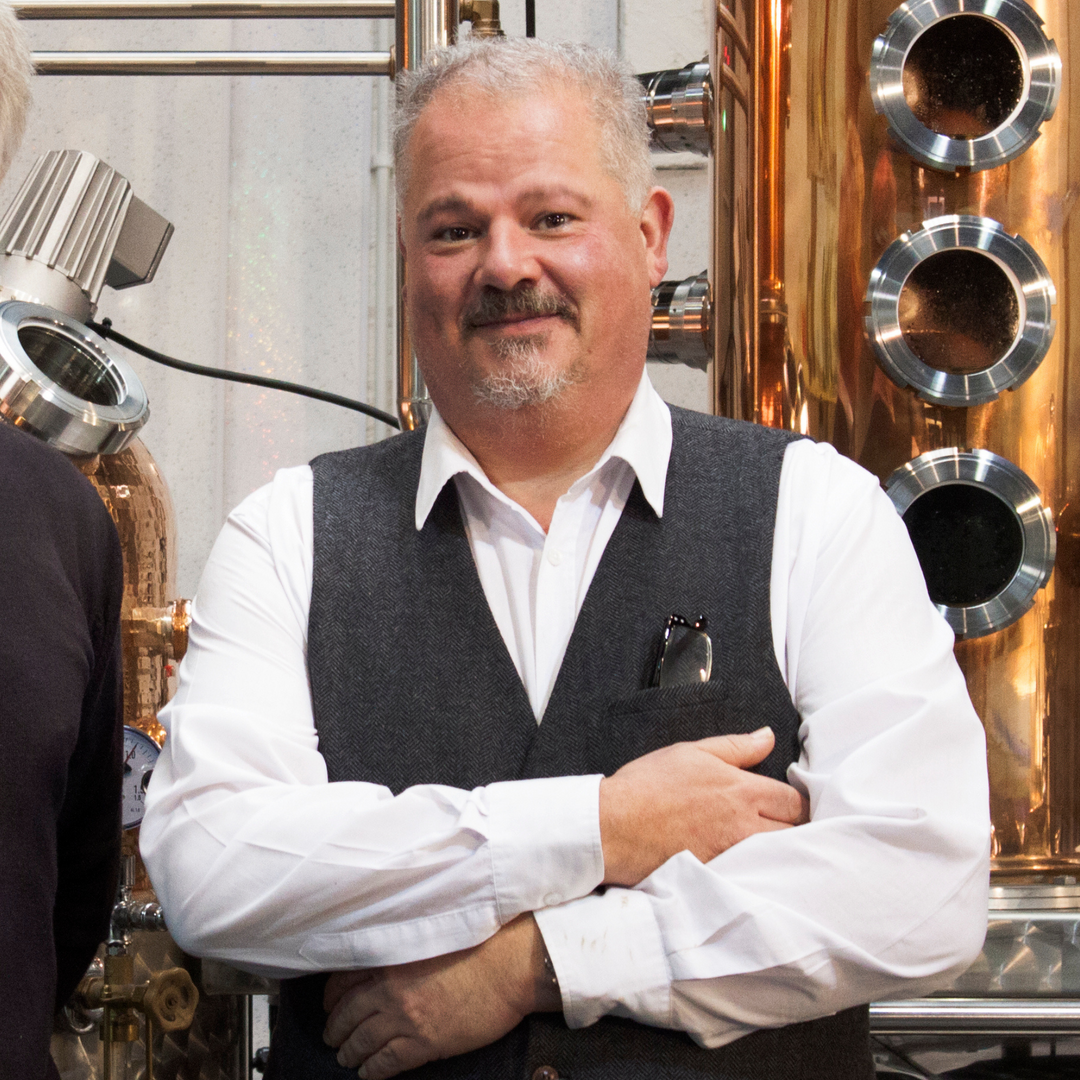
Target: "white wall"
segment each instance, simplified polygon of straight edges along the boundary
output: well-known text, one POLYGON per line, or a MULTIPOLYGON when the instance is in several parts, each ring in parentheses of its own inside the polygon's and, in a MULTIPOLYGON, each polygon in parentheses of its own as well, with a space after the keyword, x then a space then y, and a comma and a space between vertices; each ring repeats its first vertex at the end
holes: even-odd
MULTIPOLYGON (((105 289, 98 312, 135 339, 185 359, 307 383, 372 402, 393 412, 392 358, 376 325, 377 209, 373 169, 386 161, 374 146, 373 126, 389 89, 384 81, 363 78, 40 77, 26 140, 0 190, 0 210, 8 204, 36 156, 50 149, 85 148, 129 178, 137 195, 172 222, 177 229, 154 283, 122 292, 105 289)), ((172 490, 179 525, 179 594, 191 596, 215 535, 229 509, 281 467, 305 462, 318 453, 383 436, 385 426, 338 408, 289 395, 179 374, 131 357, 150 394, 152 417, 144 436, 172 490)), ((33 22, 25 24, 36 49, 362 49, 387 47, 393 26, 366 21, 207 22, 33 22)), ((683 65, 707 51, 705 0, 537 0, 537 35, 587 41, 619 51, 640 71, 683 65)), ((668 276, 681 279, 704 268, 707 258, 707 188, 703 162, 679 155, 660 175, 679 205, 668 276)), ((669 401, 706 409, 706 376, 688 369, 652 365, 655 381, 669 401)), ((524 34, 524 0, 503 0, 503 22, 509 34, 524 34)), ((382 236, 382 258, 391 238, 382 236)))

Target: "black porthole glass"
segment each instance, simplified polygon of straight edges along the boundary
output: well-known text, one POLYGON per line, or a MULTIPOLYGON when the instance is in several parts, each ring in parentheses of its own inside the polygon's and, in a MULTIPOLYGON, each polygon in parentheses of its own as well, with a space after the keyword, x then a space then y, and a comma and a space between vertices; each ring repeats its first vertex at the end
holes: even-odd
POLYGON ((1018 157, 1039 137, 1041 125, 1053 116, 1060 96, 1063 64, 1055 45, 1044 33, 1042 16, 1026 0, 906 0, 895 9, 871 47, 870 90, 875 110, 884 116, 896 144, 925 166, 945 171, 993 169, 1018 157))
POLYGON ((1024 553, 1023 529, 1012 507, 987 488, 964 483, 949 483, 930 489, 913 501, 903 516, 925 577, 929 594, 934 603, 955 607, 966 607, 987 602, 1005 589, 1019 569, 1024 553))
POLYGON ((1003 269, 993 259, 979 251, 967 249, 952 249, 938 252, 921 261, 908 276, 899 298, 898 315, 905 340, 917 357, 934 369, 960 375, 986 370, 1006 356, 1018 336, 1021 323, 1020 303, 1015 286, 1003 269))
POLYGON ((916 119, 933 132, 954 139, 974 139, 990 134, 1005 123, 1022 100, 1025 80, 1021 57, 1013 40, 995 21, 976 15, 956 15, 933 24, 918 37, 909 50, 903 69, 904 98, 916 119))

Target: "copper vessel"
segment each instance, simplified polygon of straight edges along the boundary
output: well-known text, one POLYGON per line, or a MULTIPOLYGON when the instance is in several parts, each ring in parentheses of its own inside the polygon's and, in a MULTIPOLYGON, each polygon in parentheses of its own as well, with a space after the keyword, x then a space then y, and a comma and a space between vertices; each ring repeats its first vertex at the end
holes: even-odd
POLYGON ((175 597, 176 524, 168 489, 150 453, 136 435, 150 415, 145 392, 131 367, 81 321, 110 272, 117 288, 146 277, 122 269, 135 262, 115 221, 121 209, 136 223, 152 218, 150 261, 155 265, 171 227, 150 210, 139 210, 125 181, 88 154, 45 154, 4 219, 12 246, 0 268, 0 298, 19 294, 0 303, 0 418, 66 452, 91 481, 117 526, 123 554, 124 592, 121 615, 125 735, 123 875, 107 938, 97 961, 57 1021, 50 1049, 64 1080, 126 1080, 133 1077, 232 1080, 250 1075, 249 987, 209 980, 200 962, 183 956, 165 931, 163 916, 137 851, 142 799, 165 733, 156 716, 175 688, 174 667, 187 647, 188 603, 175 597), (104 220, 98 246, 61 267, 33 237, 63 235, 85 223, 87 201, 104 220), (94 197, 102 187, 117 195, 111 202, 94 197), (70 311, 44 305, 41 300, 64 301, 70 311), (52 212, 55 203, 67 208, 67 216, 52 212))
POLYGON ((713 296, 730 291, 728 322, 716 324, 713 389, 715 410, 822 438, 879 476, 910 527, 933 598, 958 633, 957 654, 988 737, 995 873, 1000 881, 1070 873, 1080 862, 1080 742, 1076 734, 1080 695, 1080 475, 1071 436, 1080 430, 1080 390, 1069 345, 1074 306, 1072 216, 1080 188, 1080 159, 1069 153, 1080 123, 1070 108, 1071 60, 1080 56, 1080 14, 1069 0, 765 0, 716 3, 712 66, 716 97, 714 134, 733 118, 737 146, 719 145, 714 173, 713 296), (750 263, 754 287, 739 293, 750 263))

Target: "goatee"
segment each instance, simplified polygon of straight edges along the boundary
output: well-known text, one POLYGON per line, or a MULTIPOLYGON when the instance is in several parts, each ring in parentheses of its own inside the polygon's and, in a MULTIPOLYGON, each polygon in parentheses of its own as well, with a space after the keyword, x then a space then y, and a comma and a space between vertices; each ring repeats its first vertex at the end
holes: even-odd
MULTIPOLYGON (((477 399, 498 409, 514 411, 548 402, 584 379, 578 363, 568 369, 552 367, 545 357, 548 334, 536 334, 497 338, 488 345, 502 364, 498 372, 491 374, 474 373, 472 388, 477 399)), ((509 315, 556 316, 577 329, 577 312, 573 305, 560 295, 543 291, 530 284, 510 291, 486 288, 476 303, 464 313, 462 320, 466 336, 509 315)))

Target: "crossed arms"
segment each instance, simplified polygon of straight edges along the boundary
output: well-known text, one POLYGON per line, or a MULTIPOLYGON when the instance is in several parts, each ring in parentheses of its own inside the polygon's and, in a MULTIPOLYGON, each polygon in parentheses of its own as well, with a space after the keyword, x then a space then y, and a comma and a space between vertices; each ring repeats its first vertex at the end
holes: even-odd
MULTIPOLYGON (((329 978, 323 1002, 329 1014, 324 1037, 345 1067, 360 1067, 363 1080, 383 1080, 428 1062, 485 1046, 504 1035, 532 1012, 562 1010, 561 994, 545 970, 543 939, 534 917, 522 914, 475 948, 408 964, 336 973, 329 978)), ((743 770, 762 761, 773 748, 773 734, 766 728, 749 735, 722 736, 669 746, 633 761, 599 784, 600 826, 606 885, 635 886, 679 852, 688 851, 703 864, 752 834, 788 828, 808 820, 808 802, 794 787, 743 770)))

